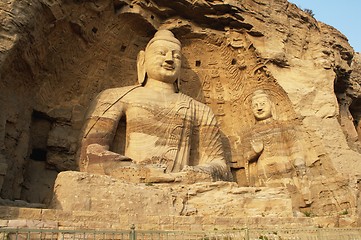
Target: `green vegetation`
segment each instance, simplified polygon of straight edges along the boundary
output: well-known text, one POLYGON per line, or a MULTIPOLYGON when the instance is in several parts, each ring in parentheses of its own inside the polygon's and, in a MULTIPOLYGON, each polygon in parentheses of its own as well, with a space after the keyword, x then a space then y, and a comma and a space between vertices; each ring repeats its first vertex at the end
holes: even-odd
POLYGON ((341 215, 345 215, 349 214, 348 210, 346 209, 339 214, 341 215))
POLYGON ((302 213, 307 217, 309 217, 313 216, 312 212, 310 211, 306 211, 302 213))
POLYGON ((310 9, 305 8, 304 10, 303 8, 304 12, 305 12, 312 16, 313 18, 314 16, 314 14, 312 10, 310 9))

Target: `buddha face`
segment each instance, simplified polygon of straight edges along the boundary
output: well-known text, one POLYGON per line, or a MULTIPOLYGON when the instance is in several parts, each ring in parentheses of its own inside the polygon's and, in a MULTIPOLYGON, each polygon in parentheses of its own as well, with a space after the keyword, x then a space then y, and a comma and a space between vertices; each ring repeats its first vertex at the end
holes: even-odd
POLYGON ((272 117, 272 110, 271 103, 269 99, 266 95, 257 95, 252 98, 252 110, 255 117, 258 121, 268 119, 272 117))
POLYGON ((178 78, 180 73, 181 65, 181 47, 177 44, 169 41, 163 40, 157 40, 150 45, 146 50, 145 55, 145 70, 147 74, 148 78, 160 81, 167 83, 174 83, 178 78))

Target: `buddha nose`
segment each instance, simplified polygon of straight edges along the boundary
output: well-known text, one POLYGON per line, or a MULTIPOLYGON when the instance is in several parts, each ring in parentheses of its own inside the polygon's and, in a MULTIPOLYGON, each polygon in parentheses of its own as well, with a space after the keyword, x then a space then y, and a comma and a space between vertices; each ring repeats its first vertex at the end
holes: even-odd
POLYGON ((168 53, 167 51, 165 58, 165 62, 168 64, 173 64, 174 63, 173 56, 171 51, 169 51, 168 53))

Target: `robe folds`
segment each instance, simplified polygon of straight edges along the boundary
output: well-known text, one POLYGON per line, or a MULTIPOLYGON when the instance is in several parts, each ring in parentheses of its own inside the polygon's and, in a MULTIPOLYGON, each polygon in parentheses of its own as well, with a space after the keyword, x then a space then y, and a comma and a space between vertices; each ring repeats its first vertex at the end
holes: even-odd
POLYGON ((164 169, 165 173, 180 172, 185 166, 195 166, 208 169, 216 180, 227 180, 231 177, 224 156, 220 132, 214 115, 209 107, 181 93, 164 94, 142 86, 132 86, 128 87, 109 89, 101 92, 90 107, 83 133, 80 160, 80 169, 87 164, 86 148, 91 144, 97 143, 109 150, 131 158, 134 163, 142 165, 151 165, 164 169), (117 149, 115 142, 122 143, 124 150, 117 149), (120 130, 120 126, 124 126, 125 131, 120 130))

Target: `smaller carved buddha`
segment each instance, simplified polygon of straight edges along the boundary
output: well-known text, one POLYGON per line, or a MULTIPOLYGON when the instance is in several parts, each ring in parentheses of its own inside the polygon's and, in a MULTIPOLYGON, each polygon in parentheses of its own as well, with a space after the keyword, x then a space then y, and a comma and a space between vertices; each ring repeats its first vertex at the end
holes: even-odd
POLYGON ((243 140, 244 152, 243 156, 245 161, 247 181, 250 186, 285 186, 289 184, 294 184, 292 178, 298 174, 303 174, 305 164, 303 152, 299 142, 296 129, 292 122, 280 121, 275 120, 275 107, 273 103, 266 92, 262 90, 256 90, 252 96, 252 109, 256 122, 255 126, 246 134, 243 140))

